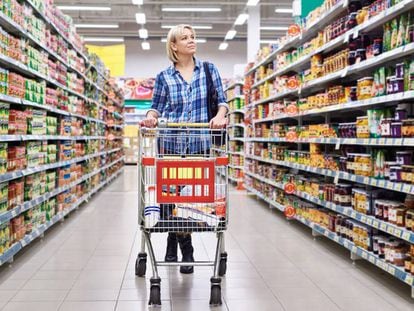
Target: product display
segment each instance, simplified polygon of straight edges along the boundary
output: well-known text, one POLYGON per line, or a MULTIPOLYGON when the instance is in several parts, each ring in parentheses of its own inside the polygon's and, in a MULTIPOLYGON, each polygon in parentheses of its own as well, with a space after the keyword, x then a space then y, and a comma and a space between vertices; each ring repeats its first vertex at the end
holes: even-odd
MULTIPOLYGON (((355 254, 374 263, 413 288, 412 253, 414 240, 413 223, 414 207, 412 203, 414 190, 413 142, 412 61, 414 11, 410 1, 334 1, 326 0, 321 7, 310 13, 306 20, 298 26, 303 30, 300 35, 290 32, 276 43, 264 48, 258 53, 257 62, 249 64, 246 69, 244 96, 246 103, 244 120, 247 127, 245 153, 245 180, 247 189, 318 233, 323 235, 351 250, 355 254)), ((230 118, 234 123, 238 118, 230 118)))
POLYGON ((88 56, 82 40, 76 33, 73 22, 53 4, 53 0, 43 1, 34 0, 26 1, 9 0, 0 2, 0 18, 2 26, 0 30, 0 57, 2 61, 0 72, 0 182, 0 265, 13 259, 14 255, 77 207, 119 174, 123 164, 123 152, 121 146, 122 121, 114 119, 114 113, 122 117, 123 112, 122 95, 118 88, 109 80, 109 74, 101 75, 100 85, 96 84, 98 74, 107 71, 102 67, 93 66, 101 61, 95 56, 88 56))

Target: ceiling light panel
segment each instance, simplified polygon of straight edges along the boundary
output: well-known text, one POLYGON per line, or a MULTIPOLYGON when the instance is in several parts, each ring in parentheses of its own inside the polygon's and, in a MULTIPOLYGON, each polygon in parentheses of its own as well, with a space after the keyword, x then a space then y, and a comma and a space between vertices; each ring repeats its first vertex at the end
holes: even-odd
POLYGON ((71 11, 111 11, 111 8, 109 7, 97 6, 57 6, 60 10, 71 11))
POLYGON ((145 41, 141 43, 142 49, 145 50, 150 50, 150 43, 146 41, 145 41))
POLYGON ((221 8, 215 7, 163 7, 162 10, 164 12, 221 12, 221 8))
POLYGON ((225 40, 231 40, 236 36, 237 32, 236 30, 229 30, 226 35, 225 38, 225 40))
POLYGON ((145 13, 136 13, 136 22, 139 24, 145 24, 146 22, 146 17, 145 13))
POLYGON ((75 28, 101 28, 112 29, 119 28, 119 25, 117 24, 74 24, 75 28))
POLYGON ((291 8, 276 8, 275 11, 277 13, 293 13, 293 9, 291 8))
POLYGON ((228 47, 228 43, 226 42, 222 42, 219 46, 219 50, 226 50, 228 47))
POLYGON ((124 42, 124 39, 122 38, 116 38, 94 37, 85 37, 84 40, 86 42, 124 42))
POLYGON ((235 22, 235 25, 243 25, 247 20, 249 16, 248 14, 243 13, 241 14, 237 17, 237 18, 235 22))
MULTIPOLYGON (((211 29, 214 27, 211 25, 192 25, 192 28, 195 29, 203 29, 208 30, 206 29, 211 29)), ((170 29, 176 26, 177 25, 162 25, 161 28, 166 29, 170 29)))
POLYGON ((139 29, 139 37, 142 39, 147 39, 148 37, 148 30, 146 29, 139 29))
POLYGON ((259 2, 261 0, 248 0, 246 5, 249 6, 256 6, 259 2))
POLYGON ((141 0, 132 0, 132 3, 135 5, 143 5, 143 2, 145 1, 141 0))
POLYGON ((271 31, 283 31, 288 30, 288 27, 286 26, 264 26, 260 27, 260 30, 271 31))

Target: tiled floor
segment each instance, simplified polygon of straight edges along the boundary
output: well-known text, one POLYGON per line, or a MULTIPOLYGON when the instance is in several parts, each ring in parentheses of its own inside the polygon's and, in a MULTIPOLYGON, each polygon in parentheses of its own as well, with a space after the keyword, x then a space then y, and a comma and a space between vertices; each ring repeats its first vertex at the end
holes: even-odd
MULTIPOLYGON (((286 221, 280 213, 270 209, 262 202, 241 192, 231 190, 230 226, 226 236, 226 245, 229 256, 227 275, 223 281, 223 306, 212 310, 257 311, 298 310, 359 310, 414 310, 414 303, 410 296, 410 288, 362 260, 353 265, 346 250, 323 238, 313 239, 310 230, 298 223, 286 221)), ((140 241, 137 229, 137 190, 136 167, 127 167, 121 177, 73 214, 62 224, 50 230, 42 241, 37 241, 16 257, 13 265, 2 267, 0 273, 0 309, 5 310, 66 310, 104 311, 109 310, 148 310, 149 274, 146 279, 134 277, 134 265, 140 241)), ((161 269, 162 285, 161 293, 162 307, 154 310, 172 310, 176 311, 195 310, 209 310, 209 282, 212 272, 210 268, 196 268, 194 275, 181 275, 176 267, 161 269)), ((216 240, 213 234, 193 234, 196 258, 200 260, 211 258, 216 240)), ((152 235, 158 257, 163 257, 165 246, 165 235, 152 235)))

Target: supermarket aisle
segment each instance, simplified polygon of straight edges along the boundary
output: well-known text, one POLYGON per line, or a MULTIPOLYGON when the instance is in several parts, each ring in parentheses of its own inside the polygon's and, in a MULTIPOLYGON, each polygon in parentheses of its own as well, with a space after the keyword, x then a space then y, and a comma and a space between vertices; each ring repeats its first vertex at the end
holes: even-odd
MULTIPOLYGON (((297 223, 288 223, 279 212, 269 210, 265 204, 240 192, 231 191, 232 208, 230 229, 227 236, 227 247, 229 254, 228 272, 223 284, 224 306, 212 310, 330 310, 413 310, 414 305, 410 298, 409 288, 373 267, 367 262, 352 264, 346 251, 323 238, 314 241, 308 229, 297 223)), ((147 310, 148 280, 134 277, 134 265, 140 239, 136 239, 137 185, 135 167, 126 167, 124 173, 113 184, 106 188, 88 204, 69 217, 62 226, 52 229, 42 242, 36 243, 18 257, 11 268, 5 267, 0 274, 0 301, 2 310, 100 310, 147 310)), ((159 310, 208 310, 210 268, 196 268, 194 275, 181 275, 176 267, 161 270, 163 307, 159 310)), ((212 255, 215 239, 211 234, 193 236, 197 259, 205 259, 212 255)), ((163 255, 165 244, 165 235, 155 235, 158 254, 163 255)))

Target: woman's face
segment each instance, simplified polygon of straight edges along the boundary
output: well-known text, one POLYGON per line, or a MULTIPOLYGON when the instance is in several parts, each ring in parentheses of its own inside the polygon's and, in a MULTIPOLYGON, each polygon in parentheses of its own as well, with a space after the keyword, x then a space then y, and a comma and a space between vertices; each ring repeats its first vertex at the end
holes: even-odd
POLYGON ((189 29, 185 28, 182 34, 177 36, 176 41, 175 43, 172 43, 172 47, 176 52, 179 55, 193 55, 196 53, 197 45, 196 45, 194 33, 189 29))

